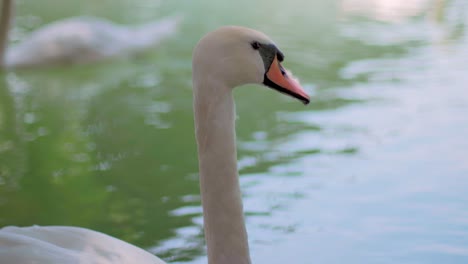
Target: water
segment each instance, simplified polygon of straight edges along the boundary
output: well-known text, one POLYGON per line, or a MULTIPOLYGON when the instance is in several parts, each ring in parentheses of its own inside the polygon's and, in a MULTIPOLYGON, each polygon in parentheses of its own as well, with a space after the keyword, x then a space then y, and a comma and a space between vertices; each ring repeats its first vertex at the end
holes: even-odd
POLYGON ((249 86, 237 90, 239 166, 253 263, 468 263, 468 100, 466 66, 468 55, 468 41, 465 33, 467 5, 464 1, 354 1, 351 9, 336 1, 239 1, 227 3, 216 1, 80 1, 41 0, 55 9, 38 8, 36 1, 20 1, 13 39, 20 39, 29 31, 46 22, 72 15, 82 14, 102 16, 123 23, 138 23, 172 13, 185 13, 186 20, 180 34, 153 52, 130 60, 87 66, 6 73, 0 88, 0 225, 75 225, 102 231, 147 249, 170 262, 181 263, 206 263, 205 256, 191 105, 191 49, 202 34, 223 24, 245 25, 264 31, 276 41, 286 55, 285 65, 295 73, 314 96, 309 107, 261 87, 249 86))

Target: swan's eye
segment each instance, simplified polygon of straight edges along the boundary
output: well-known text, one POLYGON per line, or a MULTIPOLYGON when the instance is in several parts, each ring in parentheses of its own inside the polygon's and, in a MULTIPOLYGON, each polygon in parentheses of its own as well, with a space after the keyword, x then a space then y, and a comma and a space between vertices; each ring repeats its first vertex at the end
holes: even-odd
POLYGON ((251 43, 252 48, 256 50, 258 50, 260 47, 260 43, 256 41, 255 41, 251 43))
POLYGON ((284 60, 284 56, 282 52, 278 50, 277 51, 277 57, 280 62, 282 62, 284 60))

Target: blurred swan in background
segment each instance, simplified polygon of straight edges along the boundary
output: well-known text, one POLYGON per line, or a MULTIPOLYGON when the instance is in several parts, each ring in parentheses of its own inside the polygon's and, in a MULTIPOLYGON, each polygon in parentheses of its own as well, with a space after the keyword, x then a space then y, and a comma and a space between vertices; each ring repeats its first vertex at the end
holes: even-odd
POLYGON ((162 41, 175 34, 181 20, 181 16, 173 16, 141 25, 131 26, 119 25, 101 18, 84 16, 69 18, 54 22, 34 31, 18 44, 8 47, 8 37, 13 17, 14 0, 3 0, 2 11, 0 21, 0 59, 4 68, 22 68, 57 65, 90 63, 112 58, 130 56, 147 50, 156 46, 162 41))

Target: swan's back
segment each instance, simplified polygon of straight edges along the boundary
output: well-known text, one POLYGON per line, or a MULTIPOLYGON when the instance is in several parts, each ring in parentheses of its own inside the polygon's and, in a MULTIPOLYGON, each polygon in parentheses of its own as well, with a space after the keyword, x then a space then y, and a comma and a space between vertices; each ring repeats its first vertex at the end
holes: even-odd
POLYGON ((141 25, 135 26, 126 26, 113 23, 107 20, 95 17, 83 16, 69 18, 54 22, 43 27, 33 32, 21 42, 12 46, 7 50, 6 59, 6 63, 7 67, 30 67, 42 65, 55 65, 88 63, 114 57, 130 55, 147 50, 156 46, 163 40, 176 33, 181 18, 177 16, 173 16, 141 25))
POLYGON ((164 264, 164 262, 155 256, 143 250, 125 242, 102 233, 78 227, 54 226, 34 226, 30 227, 6 227, 0 230, 0 262, 5 264, 14 263, 28 264, 31 263, 41 263, 56 264, 60 263, 75 264, 75 263, 104 264, 116 263, 123 264, 137 263, 142 264, 150 263, 155 264, 164 264))

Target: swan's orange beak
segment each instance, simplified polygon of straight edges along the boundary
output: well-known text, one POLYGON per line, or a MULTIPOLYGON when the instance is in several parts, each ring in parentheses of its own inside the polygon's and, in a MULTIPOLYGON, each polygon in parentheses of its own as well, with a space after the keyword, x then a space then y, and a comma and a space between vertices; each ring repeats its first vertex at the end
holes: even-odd
POLYGON ((269 69, 265 74, 264 80, 264 84, 282 93, 284 93, 302 101, 304 104, 308 104, 310 102, 310 98, 301 86, 297 79, 294 78, 291 73, 285 70, 282 66, 278 60, 276 55, 269 69))

